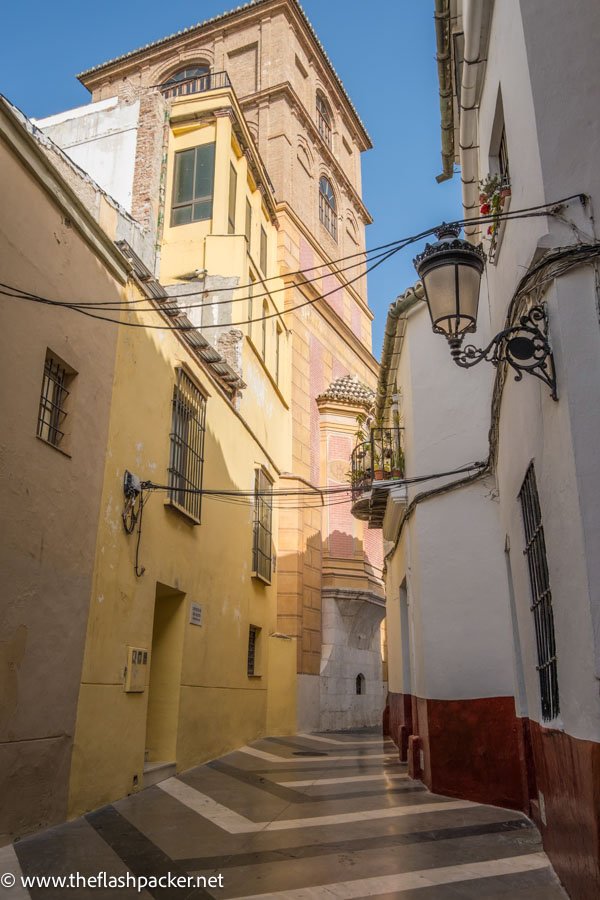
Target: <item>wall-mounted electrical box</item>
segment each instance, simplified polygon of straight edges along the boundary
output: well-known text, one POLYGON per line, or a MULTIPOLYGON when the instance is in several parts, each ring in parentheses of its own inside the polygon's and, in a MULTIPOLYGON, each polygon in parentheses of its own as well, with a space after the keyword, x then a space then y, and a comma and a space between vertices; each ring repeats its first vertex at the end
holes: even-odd
POLYGON ((135 498, 141 493, 141 483, 139 477, 127 470, 124 471, 123 487, 125 496, 129 498, 135 498))
POLYGON ((127 664, 125 674, 125 681, 124 688, 125 692, 143 692, 147 686, 150 656, 150 652, 146 649, 127 646, 127 664))

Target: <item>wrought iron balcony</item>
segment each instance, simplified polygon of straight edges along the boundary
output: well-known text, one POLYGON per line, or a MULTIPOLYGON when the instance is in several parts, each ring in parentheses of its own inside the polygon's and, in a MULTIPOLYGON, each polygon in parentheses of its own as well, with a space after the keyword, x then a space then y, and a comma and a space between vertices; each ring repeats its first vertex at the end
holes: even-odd
POLYGON ((210 72, 180 81, 174 84, 165 85, 161 88, 164 98, 173 98, 211 91, 228 87, 232 87, 227 71, 221 71, 219 72, 210 72))
POLYGON ((368 440, 357 444, 352 453, 351 464, 351 479, 353 503, 352 512, 357 519, 369 521, 369 527, 380 527, 385 510, 390 482, 401 480, 404 475, 403 429, 398 427, 376 427, 371 429, 368 440))

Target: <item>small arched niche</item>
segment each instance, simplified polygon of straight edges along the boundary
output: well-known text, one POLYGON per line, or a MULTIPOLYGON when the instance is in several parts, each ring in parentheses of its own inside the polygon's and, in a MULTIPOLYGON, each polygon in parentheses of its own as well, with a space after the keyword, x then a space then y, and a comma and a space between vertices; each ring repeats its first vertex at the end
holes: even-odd
POLYGON ((364 674, 360 673, 356 676, 356 695, 362 695, 366 694, 366 680, 364 674))

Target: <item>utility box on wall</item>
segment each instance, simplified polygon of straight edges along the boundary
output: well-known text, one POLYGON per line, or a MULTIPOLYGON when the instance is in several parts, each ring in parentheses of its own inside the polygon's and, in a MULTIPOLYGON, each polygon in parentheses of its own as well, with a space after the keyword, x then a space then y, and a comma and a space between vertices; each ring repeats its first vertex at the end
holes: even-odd
POLYGON ((127 646, 127 663, 124 688, 125 692, 142 692, 146 689, 150 652, 146 649, 127 646))

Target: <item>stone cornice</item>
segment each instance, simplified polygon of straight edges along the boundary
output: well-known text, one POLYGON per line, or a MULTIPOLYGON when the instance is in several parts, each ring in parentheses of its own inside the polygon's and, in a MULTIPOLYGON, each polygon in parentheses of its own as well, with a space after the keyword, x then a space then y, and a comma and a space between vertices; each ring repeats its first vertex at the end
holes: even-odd
POLYGON ((226 27, 234 20, 248 22, 264 19, 266 8, 270 7, 271 16, 275 9, 280 8, 292 16, 305 40, 312 46, 325 75, 325 80, 331 83, 333 91, 351 119, 361 139, 362 149, 368 149, 372 146, 368 133, 313 28, 298 0, 255 0, 247 4, 191 26, 79 73, 76 77, 90 91, 116 72, 122 73, 137 68, 140 62, 156 56, 158 51, 164 48, 171 50, 179 49, 186 44, 196 40, 200 32, 207 38, 226 27))

